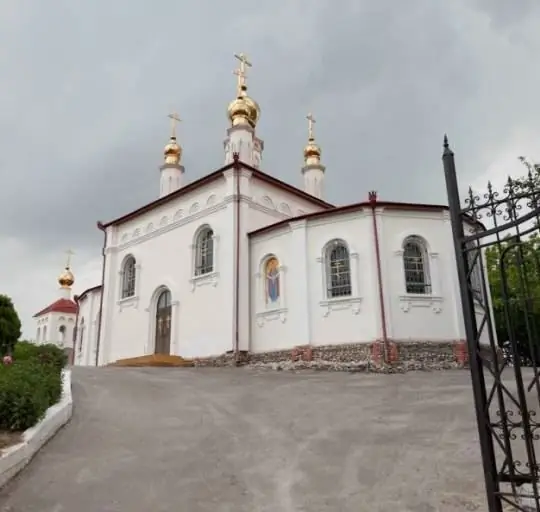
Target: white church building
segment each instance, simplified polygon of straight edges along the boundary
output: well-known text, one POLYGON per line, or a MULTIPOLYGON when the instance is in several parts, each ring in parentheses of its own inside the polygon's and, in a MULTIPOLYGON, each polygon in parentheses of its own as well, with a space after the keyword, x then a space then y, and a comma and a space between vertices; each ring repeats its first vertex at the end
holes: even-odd
POLYGON ((309 115, 309 132, 304 150, 303 191, 263 171, 263 141, 256 130, 261 109, 247 93, 246 70, 250 65, 242 53, 239 58, 237 96, 228 107, 229 126, 224 144, 224 167, 187 184, 180 145, 177 141, 173 116, 173 132, 165 149, 157 199, 135 211, 97 225, 103 233, 103 282, 76 297, 76 334, 73 338, 74 365, 105 365, 123 359, 152 354, 168 354, 196 360, 200 364, 219 364, 227 361, 305 359, 397 361, 406 360, 464 362, 464 330, 448 207, 441 205, 379 201, 375 192, 368 193, 364 202, 338 207, 324 200, 325 167, 313 131, 313 117, 309 115))

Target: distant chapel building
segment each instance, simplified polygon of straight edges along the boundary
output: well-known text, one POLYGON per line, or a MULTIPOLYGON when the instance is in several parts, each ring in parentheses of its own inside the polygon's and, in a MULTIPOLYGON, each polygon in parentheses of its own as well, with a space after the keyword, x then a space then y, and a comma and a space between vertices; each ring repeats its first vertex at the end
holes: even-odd
POLYGON ((36 344, 54 344, 71 352, 73 344, 78 307, 71 296, 71 289, 74 282, 74 276, 70 269, 69 258, 65 268, 58 278, 58 282, 60 286, 60 291, 58 299, 54 302, 34 315, 37 323, 36 344))
POLYGON ((309 116, 309 135, 304 151, 304 191, 296 188, 261 170, 264 143, 255 130, 261 113, 258 104, 247 94, 246 75, 247 59, 242 53, 239 58, 237 98, 228 106, 229 126, 224 144, 225 166, 195 181, 185 184, 181 149, 174 130, 165 148, 158 199, 135 211, 98 225, 104 236, 102 284, 79 294, 76 303, 56 303, 37 315, 43 341, 57 335, 60 323, 66 327, 64 342, 69 338, 74 317, 78 326, 73 342, 75 365, 104 365, 123 359, 158 353, 205 361, 281 360, 290 358, 382 361, 436 359, 452 362, 464 360, 464 332, 449 214, 446 206, 379 201, 373 191, 366 202, 337 207, 324 200, 325 167, 313 131, 313 117, 309 116), (47 313, 49 323, 39 321, 47 313))

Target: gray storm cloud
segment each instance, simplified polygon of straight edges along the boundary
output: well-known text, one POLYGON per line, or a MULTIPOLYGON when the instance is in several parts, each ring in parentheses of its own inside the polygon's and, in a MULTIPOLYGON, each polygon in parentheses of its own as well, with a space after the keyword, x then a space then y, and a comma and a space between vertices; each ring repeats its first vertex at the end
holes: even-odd
POLYGON ((0 238, 12 250, 4 251, 0 271, 1 291, 12 295, 20 309, 26 334, 34 333, 29 315, 55 298, 55 278, 67 247, 75 248, 74 267, 94 268, 102 240, 94 222, 123 214, 157 197, 162 148, 168 137, 167 113, 177 109, 184 121, 178 131, 189 181, 222 166, 222 142, 227 126, 225 108, 234 95, 233 52, 245 51, 254 63, 247 84, 263 110, 258 134, 265 140, 264 170, 293 184, 300 185, 301 151, 306 139, 306 113, 312 110, 317 119, 316 133, 327 169, 327 199, 340 204, 364 200, 369 189, 377 189, 384 199, 440 203, 446 201, 440 158, 442 134, 447 131, 456 150, 463 184, 482 174, 515 132, 537 134, 540 107, 536 99, 540 76, 536 62, 540 47, 540 10, 533 1, 413 0, 405 4, 396 0, 320 2, 278 0, 267 6, 241 0, 220 4, 211 0, 146 2, 139 0, 83 3, 32 0, 4 3, 0 8, 0 62, 3 71, 0 83, 0 132, 3 149, 0 153, 0 238), (38 282, 39 290, 27 293, 38 282))

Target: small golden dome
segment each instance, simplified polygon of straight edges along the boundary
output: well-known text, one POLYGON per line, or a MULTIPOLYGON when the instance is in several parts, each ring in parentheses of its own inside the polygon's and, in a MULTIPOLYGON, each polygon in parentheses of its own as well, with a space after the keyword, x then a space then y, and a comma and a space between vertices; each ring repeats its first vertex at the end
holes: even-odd
POLYGON ((304 151, 304 157, 306 161, 307 162, 309 158, 310 159, 314 159, 315 158, 320 159, 321 155, 321 148, 316 144, 314 138, 309 138, 308 143, 305 147, 303 153, 304 151))
POLYGON ((316 144, 314 135, 313 126, 315 122, 315 119, 311 113, 306 116, 308 123, 308 142, 304 149, 303 153, 304 155, 305 165, 320 165, 321 152, 321 148, 316 144))
POLYGON ((228 111, 228 116, 232 126, 236 126, 248 123, 253 128, 255 128, 260 116, 260 108, 256 101, 249 97, 246 92, 247 89, 244 85, 239 96, 229 104, 228 111))
POLYGON ((70 267, 66 267, 64 271, 59 275, 58 280, 59 283, 62 288, 69 288, 73 285, 75 280, 73 274, 69 268, 70 267))
POLYGON ((169 143, 165 146, 164 150, 165 164, 177 164, 180 162, 182 154, 182 149, 176 140, 176 136, 171 136, 169 143))

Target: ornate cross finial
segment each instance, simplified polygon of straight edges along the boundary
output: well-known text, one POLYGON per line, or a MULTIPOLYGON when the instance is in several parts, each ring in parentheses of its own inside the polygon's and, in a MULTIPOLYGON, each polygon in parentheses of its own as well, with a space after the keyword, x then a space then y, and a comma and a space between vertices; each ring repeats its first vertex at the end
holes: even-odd
POLYGON ((252 65, 249 61, 247 57, 244 53, 239 53, 241 54, 235 54, 235 58, 239 60, 240 62, 240 69, 239 71, 245 75, 246 71, 247 71, 246 67, 252 67, 252 65))
POLYGON ((168 116, 171 120, 171 137, 177 138, 176 137, 176 124, 177 122, 181 122, 181 120, 178 114, 177 113, 173 113, 168 115, 168 116))
POLYGON ((310 140, 314 140, 314 125, 316 121, 314 117, 310 112, 306 117, 308 121, 308 136, 310 140))
POLYGON ((239 54, 235 54, 234 57, 240 61, 239 69, 234 70, 233 72, 238 78, 237 87, 239 93, 246 85, 246 75, 247 67, 252 67, 252 65, 249 61, 247 57, 243 52, 239 54))
POLYGON ((68 249, 66 252, 67 256, 66 265, 66 267, 64 268, 69 269, 70 267, 71 256, 75 254, 74 253, 71 249, 68 249))

